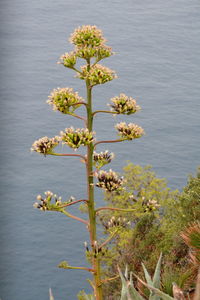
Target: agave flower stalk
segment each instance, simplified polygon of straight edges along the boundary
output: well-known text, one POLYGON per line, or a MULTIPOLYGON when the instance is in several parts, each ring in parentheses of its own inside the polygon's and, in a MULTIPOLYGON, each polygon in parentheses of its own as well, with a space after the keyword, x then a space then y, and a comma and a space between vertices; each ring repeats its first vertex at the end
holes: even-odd
POLYGON ((90 243, 85 242, 86 256, 89 252, 91 260, 91 267, 71 267, 67 262, 63 262, 58 266, 65 269, 75 269, 89 271, 93 277, 93 281, 89 281, 94 290, 94 299, 99 300, 103 300, 102 284, 114 279, 112 278, 102 278, 101 261, 106 252, 105 247, 117 233, 120 226, 127 226, 128 222, 124 218, 115 220, 113 216, 106 226, 108 229, 108 238, 103 242, 98 242, 97 229, 97 217, 106 210, 126 212, 134 211, 134 209, 123 209, 111 207, 95 207, 94 190, 95 186, 101 188, 108 193, 119 193, 123 188, 124 179, 110 169, 110 171, 100 170, 103 166, 111 162, 115 155, 107 150, 99 153, 94 151, 99 144, 106 143, 113 143, 140 138, 144 133, 143 129, 137 125, 130 123, 127 125, 123 122, 115 125, 120 137, 113 140, 108 140, 96 141, 95 133, 93 130, 93 124, 94 118, 97 113, 123 114, 128 115, 136 113, 140 108, 134 99, 122 94, 111 99, 111 111, 103 110, 93 111, 93 100, 92 94, 93 88, 100 84, 104 84, 118 77, 114 71, 100 64, 99 61, 113 55, 112 49, 106 45, 106 41, 103 36, 102 31, 95 26, 86 25, 76 29, 70 38, 70 42, 75 46, 74 50, 61 56, 59 63, 65 67, 76 72, 76 77, 85 81, 86 93, 86 101, 70 88, 58 88, 53 90, 48 98, 47 102, 54 110, 66 115, 70 115, 84 121, 85 127, 76 129, 72 127, 67 128, 60 132, 60 135, 53 138, 44 137, 33 143, 32 150, 46 156, 78 157, 85 164, 87 180, 87 197, 82 199, 76 200, 73 196, 68 200, 63 202, 61 198, 49 191, 45 193, 44 197, 39 195, 34 206, 42 211, 56 211, 61 213, 68 217, 81 222, 85 225, 89 233, 90 243), (71 214, 68 210, 71 206, 81 202, 87 207, 88 220, 86 220, 71 214), (60 142, 76 151, 81 147, 85 147, 87 149, 85 154, 59 153, 55 152, 55 148, 60 142), (85 107, 85 117, 75 113, 81 105, 85 107), (85 59, 85 64, 78 69, 76 65, 78 59, 85 59), (95 176, 98 182, 95 182, 95 176))

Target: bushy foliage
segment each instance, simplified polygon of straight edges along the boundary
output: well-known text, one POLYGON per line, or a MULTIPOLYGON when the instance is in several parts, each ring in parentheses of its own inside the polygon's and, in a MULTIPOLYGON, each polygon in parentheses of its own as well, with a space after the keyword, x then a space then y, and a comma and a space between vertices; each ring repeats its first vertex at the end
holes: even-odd
MULTIPOLYGON (((163 290, 172 296, 172 281, 174 281, 182 288, 186 289, 195 282, 196 269, 190 264, 188 247, 184 242, 180 234, 185 227, 191 222, 200 219, 200 174, 198 173, 196 177, 190 176, 187 184, 182 192, 169 190, 165 180, 158 178, 149 166, 143 168, 130 163, 124 169, 124 178, 126 189, 122 191, 117 195, 106 195, 106 201, 114 207, 129 208, 135 207, 135 213, 128 213, 114 212, 115 218, 124 217, 132 223, 129 229, 121 227, 116 238, 111 245, 112 253, 112 257, 107 258, 105 262, 107 266, 106 272, 109 277, 113 277, 117 272, 117 265, 123 268, 127 263, 131 270, 137 273, 142 278, 143 274, 141 266, 142 261, 146 266, 151 274, 161 251, 164 256, 163 260, 164 264, 162 274, 163 290), (153 202, 153 205, 148 204, 153 202)), ((119 279, 104 286, 107 295, 113 295, 109 300, 119 296, 119 279)), ((105 217, 100 219, 103 224, 112 216, 109 211, 105 217)))

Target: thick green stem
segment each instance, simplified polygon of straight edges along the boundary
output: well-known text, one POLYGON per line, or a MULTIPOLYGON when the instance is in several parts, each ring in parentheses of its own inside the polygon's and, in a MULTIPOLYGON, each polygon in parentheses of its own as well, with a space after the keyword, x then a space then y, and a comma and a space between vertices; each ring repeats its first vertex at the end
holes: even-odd
MULTIPOLYGON (((94 250, 95 248, 95 241, 97 240, 96 227, 96 217, 94 199, 94 194, 93 171, 93 153, 94 147, 93 143, 92 143, 87 146, 87 175, 88 183, 87 181, 88 189, 88 202, 89 224, 90 240, 91 246, 94 250)), ((92 267, 94 270, 94 278, 95 296, 96 300, 103 300, 101 281, 101 275, 100 260, 98 256, 94 255, 92 263, 92 267)), ((87 97, 87 127, 90 132, 91 132, 93 128, 93 124, 92 101, 92 88, 90 85, 90 81, 86 79, 87 97)), ((90 69, 90 63, 88 60, 88 72, 90 69)))

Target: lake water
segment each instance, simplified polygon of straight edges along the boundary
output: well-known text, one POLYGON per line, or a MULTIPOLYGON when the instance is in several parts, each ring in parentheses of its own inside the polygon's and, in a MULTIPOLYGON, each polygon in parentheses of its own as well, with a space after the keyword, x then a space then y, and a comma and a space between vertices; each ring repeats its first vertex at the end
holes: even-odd
MULTIPOLYGON (((117 55, 105 60, 105 65, 115 70, 120 78, 94 89, 94 108, 103 109, 110 98, 123 92, 137 99, 142 111, 136 115, 127 117, 119 116, 115 119, 109 115, 98 115, 95 121, 95 128, 98 133, 98 138, 111 138, 115 136, 114 124, 122 120, 137 123, 145 129, 146 136, 136 141, 102 146, 98 150, 108 149, 115 152, 116 158, 111 165, 112 169, 121 172, 127 161, 142 165, 151 164, 159 177, 166 177, 169 187, 180 190, 186 184, 188 173, 194 173, 199 163, 200 136, 199 123, 200 106, 199 102, 200 88, 200 4, 199 0, 124 0, 101 1, 91 0, 39 0, 30 1, 22 0, 2 0, 0 5, 1 11, 1 25, 0 29, 1 51, 0 69, 1 83, 0 93, 1 107, 1 176, 0 221, 1 252, 0 277, 0 300, 47 300, 49 286, 53 289, 55 300, 74 300, 79 289, 88 288, 84 272, 60 270, 56 266, 60 261, 66 259, 73 265, 83 264, 83 241, 88 239, 86 230, 83 226, 56 213, 43 213, 32 208, 37 194, 50 189, 67 199, 71 195, 85 198, 85 170, 76 159, 45 157, 29 152, 32 142, 45 135, 52 137, 68 126, 81 127, 81 121, 53 112, 45 102, 52 88, 69 86, 78 91, 81 96, 85 96, 84 82, 74 78, 73 72, 56 64, 60 55, 72 49, 68 41, 69 34, 78 26, 85 24, 94 24, 101 28, 117 55)), ((103 195, 98 191, 98 199, 103 195)))

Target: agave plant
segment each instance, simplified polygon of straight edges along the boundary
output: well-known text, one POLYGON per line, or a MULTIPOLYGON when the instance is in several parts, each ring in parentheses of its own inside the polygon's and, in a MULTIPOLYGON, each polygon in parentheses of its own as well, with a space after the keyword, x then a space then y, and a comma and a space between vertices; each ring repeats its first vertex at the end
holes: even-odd
POLYGON ((139 293, 134 286, 133 281, 133 276, 137 278, 138 281, 148 288, 150 292, 149 299, 150 300, 170 300, 175 299, 161 291, 160 289, 161 285, 161 268, 162 254, 161 254, 157 263, 153 277, 151 277, 146 268, 144 264, 142 264, 146 281, 146 283, 142 280, 132 272, 130 273, 130 277, 128 280, 128 269, 126 266, 125 274, 122 273, 120 269, 119 270, 120 277, 122 282, 122 287, 121 296, 120 300, 145 300, 145 298, 141 295, 139 293))

